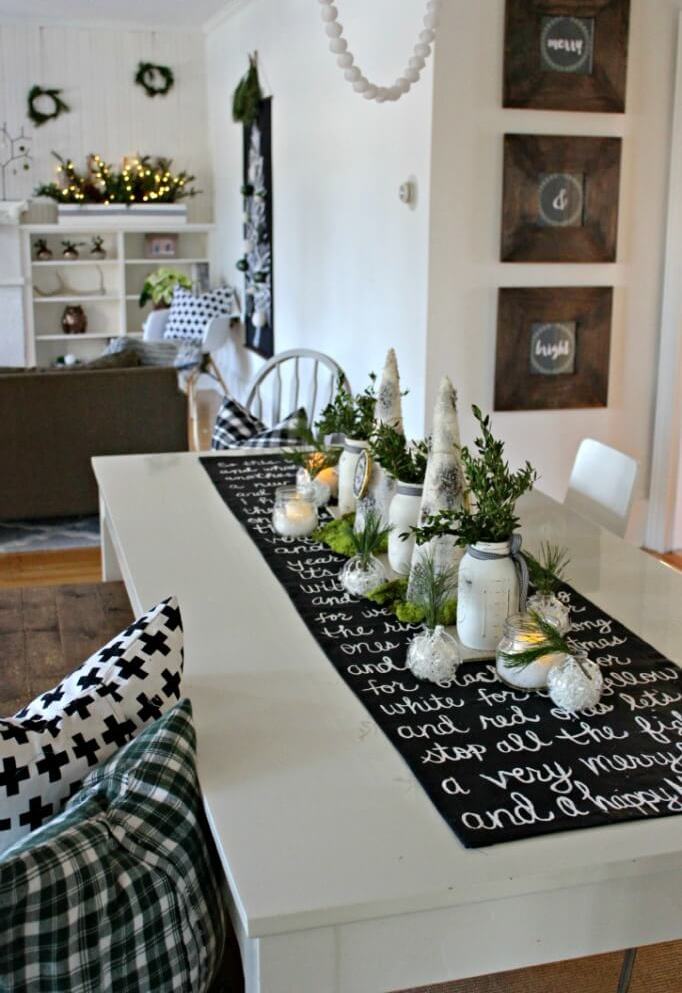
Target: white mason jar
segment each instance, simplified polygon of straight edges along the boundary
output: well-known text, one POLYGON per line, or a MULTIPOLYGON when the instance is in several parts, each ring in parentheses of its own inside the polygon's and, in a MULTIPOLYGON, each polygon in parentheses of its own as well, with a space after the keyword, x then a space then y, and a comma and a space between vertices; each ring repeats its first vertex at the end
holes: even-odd
POLYGON ((373 462, 366 495, 357 501, 355 527, 356 532, 362 531, 365 527, 367 513, 372 509, 379 517, 382 529, 388 527, 390 505, 396 491, 397 482, 379 463, 373 462))
POLYGON ((346 438, 344 444, 344 448, 338 463, 338 509, 341 516, 354 512, 356 508, 356 498, 354 494, 354 483, 356 466, 361 453, 368 448, 368 441, 346 438))
POLYGON ((516 567, 511 555, 511 541, 501 542, 478 542, 466 550, 459 567, 457 615, 457 632, 462 644, 472 649, 493 652, 502 638, 505 622, 508 616, 519 612, 520 600, 520 585, 516 567), (484 557, 476 557, 476 553, 484 557))
POLYGON ((414 535, 403 541, 399 536, 403 533, 410 532, 410 528, 417 526, 421 505, 423 484, 415 484, 398 481, 395 494, 390 502, 388 521, 392 529, 389 534, 388 543, 388 559, 392 570, 400 575, 408 575, 410 571, 415 541, 414 535))

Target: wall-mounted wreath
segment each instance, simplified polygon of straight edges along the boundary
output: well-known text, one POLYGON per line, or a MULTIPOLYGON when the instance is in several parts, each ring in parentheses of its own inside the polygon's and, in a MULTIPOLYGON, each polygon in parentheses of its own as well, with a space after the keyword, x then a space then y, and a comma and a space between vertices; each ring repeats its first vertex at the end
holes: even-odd
POLYGON ((174 85, 174 76, 172 70, 166 66, 149 63, 140 62, 135 77, 135 82, 143 88, 149 97, 154 97, 158 95, 166 95, 174 85))
POLYGON ((53 88, 45 89, 35 84, 29 92, 27 99, 27 115, 38 128, 50 120, 56 119, 62 114, 67 112, 71 109, 61 98, 61 89, 53 88), (42 101, 44 107, 47 101, 51 101, 51 110, 41 110, 36 105, 38 101, 42 101))

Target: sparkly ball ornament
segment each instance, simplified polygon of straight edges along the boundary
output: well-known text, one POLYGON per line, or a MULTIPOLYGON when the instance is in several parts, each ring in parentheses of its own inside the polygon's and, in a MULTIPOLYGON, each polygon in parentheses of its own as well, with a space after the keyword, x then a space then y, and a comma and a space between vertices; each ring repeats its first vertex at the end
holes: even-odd
POLYGON ((592 708, 598 704, 603 690, 603 677, 599 666, 582 655, 568 656, 562 664, 550 670, 547 677, 547 685, 552 702, 565 711, 575 713, 592 708))
POLYGON ((410 90, 411 86, 417 83, 431 53, 435 37, 442 0, 428 0, 423 21, 424 28, 420 33, 406 68, 402 75, 398 77, 392 86, 380 86, 367 79, 359 68, 354 65, 354 57, 348 48, 348 41, 344 38, 342 25, 338 23, 338 9, 332 0, 319 0, 321 16, 329 43, 329 49, 337 58, 337 63, 344 72, 345 79, 352 85, 353 89, 365 99, 380 103, 397 101, 410 90))
POLYGON ((411 642, 408 649, 407 660, 408 667, 416 678, 437 683, 441 683, 452 679, 461 662, 461 657, 457 641, 448 633, 442 625, 438 625, 432 630, 426 629, 415 637, 411 642))

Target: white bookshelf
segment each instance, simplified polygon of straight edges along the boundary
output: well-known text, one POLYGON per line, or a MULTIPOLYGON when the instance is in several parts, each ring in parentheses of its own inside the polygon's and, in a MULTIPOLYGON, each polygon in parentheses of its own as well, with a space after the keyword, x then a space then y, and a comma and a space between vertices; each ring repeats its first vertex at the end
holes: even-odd
POLYGON ((155 222, 141 227, 140 223, 91 218, 70 223, 22 225, 27 365, 47 365, 68 351, 84 361, 101 353, 107 340, 116 336, 139 335, 150 307, 139 308, 138 299, 146 278, 160 266, 176 268, 191 277, 192 265, 209 262, 209 240, 212 224, 155 222), (177 253, 173 258, 155 259, 145 258, 145 234, 170 233, 178 234, 177 253), (64 334, 60 325, 64 308, 71 304, 82 306, 88 318, 88 330, 81 335, 64 334), (80 258, 69 262, 61 257, 62 239, 86 243, 79 248, 80 258), (93 235, 102 235, 108 256, 103 260, 91 259, 88 254, 93 235), (34 243, 39 238, 45 239, 54 256, 51 261, 35 260, 34 243))

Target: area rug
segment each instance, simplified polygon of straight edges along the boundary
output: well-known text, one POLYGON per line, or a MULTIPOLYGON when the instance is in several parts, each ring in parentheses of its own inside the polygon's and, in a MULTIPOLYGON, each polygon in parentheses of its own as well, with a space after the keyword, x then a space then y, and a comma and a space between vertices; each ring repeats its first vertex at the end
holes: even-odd
POLYGON ((26 521, 0 521, 0 553, 14 553, 89 547, 97 546, 100 542, 99 518, 96 516, 41 519, 26 521))

